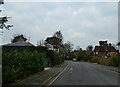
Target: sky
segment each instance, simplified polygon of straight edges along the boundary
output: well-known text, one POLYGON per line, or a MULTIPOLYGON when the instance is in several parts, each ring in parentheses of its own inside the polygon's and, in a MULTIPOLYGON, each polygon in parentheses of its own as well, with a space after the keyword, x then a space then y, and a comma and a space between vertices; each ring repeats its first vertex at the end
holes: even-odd
POLYGON ((14 2, 14 1, 6 2, 2 7, 5 11, 1 14, 12 17, 13 18, 10 18, 8 23, 15 25, 9 30, 4 29, 2 36, 2 44, 10 43, 11 39, 13 38, 14 34, 22 34, 26 36, 28 38, 30 38, 30 42, 36 45, 38 40, 44 40, 48 37, 52 37, 55 32, 60 30, 63 36, 64 40, 64 42, 70 41, 74 46, 75 47, 79 46, 84 49, 89 45, 94 45, 92 46, 98 45, 99 40, 107 40, 112 43, 116 44, 118 41, 118 2, 97 2, 94 0, 92 0, 93 2, 45 2, 27 2, 29 1, 24 2, 22 1, 18 2, 14 2))

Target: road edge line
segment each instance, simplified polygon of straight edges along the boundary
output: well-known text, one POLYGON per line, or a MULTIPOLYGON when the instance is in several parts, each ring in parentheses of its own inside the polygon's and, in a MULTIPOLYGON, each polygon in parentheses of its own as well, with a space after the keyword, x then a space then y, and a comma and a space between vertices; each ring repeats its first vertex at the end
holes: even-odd
MULTIPOLYGON (((58 71, 46 80, 40 85, 44 85, 51 79, 56 75, 60 73, 60 70, 58 71)), ((67 62, 67 64, 66 67, 68 64, 67 62)))
POLYGON ((62 74, 68 67, 68 63, 67 65, 62 72, 59 73, 48 85, 49 86, 55 82, 55 80, 56 80, 61 76, 59 75, 63 75, 62 74))

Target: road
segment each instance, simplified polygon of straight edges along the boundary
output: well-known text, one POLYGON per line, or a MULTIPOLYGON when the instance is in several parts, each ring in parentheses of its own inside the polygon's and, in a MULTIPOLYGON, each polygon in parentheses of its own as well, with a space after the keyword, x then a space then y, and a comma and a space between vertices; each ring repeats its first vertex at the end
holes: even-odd
POLYGON ((80 62, 68 61, 68 66, 66 70, 60 75, 60 77, 53 82, 52 85, 118 85, 118 73, 116 72, 111 71, 107 69, 100 65, 96 64, 88 63, 84 62, 80 62), (71 70, 72 67, 73 71, 72 74, 70 74, 71 70))

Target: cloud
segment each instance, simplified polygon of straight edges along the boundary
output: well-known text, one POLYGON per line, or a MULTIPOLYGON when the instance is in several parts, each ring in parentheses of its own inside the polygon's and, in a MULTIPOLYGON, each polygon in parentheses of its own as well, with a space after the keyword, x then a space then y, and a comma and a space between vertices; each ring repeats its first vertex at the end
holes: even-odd
POLYGON ((5 0, 5 2, 118 2, 120 0, 5 0))
POLYGON ((96 45, 100 39, 107 39, 114 43, 116 40, 117 42, 117 18, 117 3, 90 3, 92 2, 84 3, 83 2, 77 3, 73 2, 63 3, 65 2, 53 3, 30 3, 26 2, 28 3, 7 3, 4 6, 6 10, 6 14, 14 17, 9 20, 9 23, 11 23, 15 26, 9 31, 6 31, 5 29, 3 36, 3 43, 5 43, 9 42, 11 37, 16 33, 22 33, 26 35, 28 36, 26 37, 31 37, 31 43, 32 41, 35 45, 39 39, 44 39, 49 36, 52 36, 56 31, 61 30, 62 33, 64 37, 64 41, 71 41, 75 46, 79 45, 85 49, 86 46, 90 44, 96 45))

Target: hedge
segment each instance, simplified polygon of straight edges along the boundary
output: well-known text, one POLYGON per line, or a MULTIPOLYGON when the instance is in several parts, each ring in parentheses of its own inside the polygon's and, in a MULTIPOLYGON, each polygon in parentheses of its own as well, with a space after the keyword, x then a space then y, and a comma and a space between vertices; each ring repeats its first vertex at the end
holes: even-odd
POLYGON ((55 66, 60 64, 60 63, 64 62, 64 58, 63 55, 56 52, 52 50, 50 50, 46 53, 47 57, 48 60, 51 65, 51 66, 55 66))
POLYGON ((92 56, 85 52, 81 52, 81 54, 80 52, 77 58, 78 61, 87 61, 85 62, 90 61, 91 61, 92 56))
POLYGON ((39 71, 45 70, 44 69, 45 65, 46 67, 45 57, 46 57, 44 53, 39 53, 35 50, 31 51, 25 50, 10 50, 12 51, 4 50, 3 48, 2 55, 2 65, 3 63, 2 70, 2 80, 3 82, 1 83, 6 84, 8 84, 20 79, 24 78, 30 75, 39 71))

